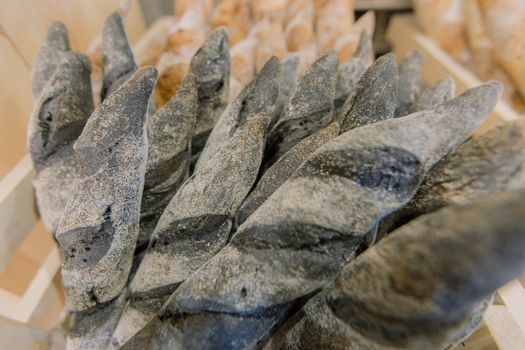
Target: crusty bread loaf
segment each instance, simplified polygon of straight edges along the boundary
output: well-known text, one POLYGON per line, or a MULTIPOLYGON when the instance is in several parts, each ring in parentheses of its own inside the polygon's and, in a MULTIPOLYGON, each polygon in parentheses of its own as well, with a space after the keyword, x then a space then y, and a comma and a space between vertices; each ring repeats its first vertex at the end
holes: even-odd
POLYGON ((190 59, 184 56, 171 53, 172 52, 166 52, 159 58, 158 69, 159 73, 157 83, 154 92, 157 109, 161 107, 177 92, 189 69, 190 59))
POLYGON ((287 47, 289 51, 298 51, 308 46, 315 40, 314 25, 314 4, 312 0, 295 0, 291 2, 285 21, 285 34, 287 47))
MULTIPOLYGON (((367 32, 371 38, 373 36, 375 24, 375 15, 373 11, 368 11, 356 21, 348 31, 337 40, 334 46, 334 49, 339 52, 339 60, 341 64, 347 61, 353 54, 358 45, 362 32, 367 32)), ((371 51, 371 58, 373 58, 373 54, 371 51)))
POLYGON ((232 78, 230 82, 230 98, 234 98, 239 91, 238 88, 244 86, 254 78, 255 74, 255 57, 257 42, 258 42, 256 37, 247 37, 247 38, 239 42, 230 49, 231 74, 232 78))
POLYGON ((525 98, 525 5, 518 0, 479 0, 479 2, 487 29, 493 45, 495 55, 498 61, 513 81, 521 95, 525 98))
POLYGON ((260 0, 256 1, 250 1, 252 9, 252 17, 258 21, 264 19, 270 19, 283 21, 288 6, 289 0, 260 0))
POLYGON ((188 9, 193 6, 198 6, 202 8, 206 17, 209 18, 217 0, 174 0, 174 12, 176 18, 181 18, 188 9))
POLYGON ((288 52, 281 20, 269 18, 267 18, 257 24, 257 29, 256 33, 258 40, 256 55, 256 68, 258 72, 270 58, 270 57, 274 55, 280 59, 284 58, 288 52))
POLYGON ((154 23, 137 43, 134 48, 135 57, 139 66, 150 65, 155 66, 166 47, 166 43, 170 29, 176 24, 176 20, 171 15, 157 19, 154 23))
POLYGON ((229 40, 231 45, 234 45, 245 37, 250 26, 250 11, 249 4, 244 0, 221 0, 213 10, 212 14, 211 23, 212 27, 215 28, 222 25, 228 28, 229 34, 229 40))
POLYGON ((414 6, 416 19, 427 35, 437 42, 437 44, 454 57, 463 62, 469 61, 469 52, 466 40, 465 27, 465 22, 461 0, 414 0, 414 6))
POLYGON ((348 0, 329 0, 331 1, 318 2, 316 6, 316 25, 315 27, 318 47, 321 54, 333 49, 338 38, 339 38, 350 29, 354 21, 354 17, 353 8, 348 0))
POLYGON ((187 8, 182 16, 170 30, 167 38, 166 49, 174 54, 192 57, 193 55, 203 43, 209 31, 208 21, 203 9, 204 8, 204 4, 198 1, 187 8))
POLYGON ((490 79, 493 70, 496 68, 493 53, 492 44, 485 27, 479 4, 477 0, 465 0, 463 9, 465 14, 466 24, 466 31, 468 43, 472 54, 472 62, 475 72, 482 80, 486 80, 490 79))

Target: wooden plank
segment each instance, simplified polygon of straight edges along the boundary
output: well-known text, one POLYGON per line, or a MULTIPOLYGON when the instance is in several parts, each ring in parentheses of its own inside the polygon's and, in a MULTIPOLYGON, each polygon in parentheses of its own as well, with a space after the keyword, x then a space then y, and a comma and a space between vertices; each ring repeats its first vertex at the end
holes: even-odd
POLYGON ((0 289, 14 294, 18 296, 22 296, 30 284, 34 275, 47 258, 49 252, 56 244, 51 235, 44 229, 42 221, 40 219, 20 246, 5 268, 0 274, 0 289))
POLYGON ((2 77, 0 84, 0 179, 9 172, 23 156, 26 152, 25 142, 28 117, 31 111, 31 103, 32 105, 29 75, 29 69, 26 63, 0 26, 0 74, 2 77))
POLYGON ((36 224, 32 229, 26 238, 19 247, 17 254, 19 253, 29 257, 39 265, 41 265, 45 260, 50 249, 56 245, 56 243, 51 233, 47 232, 42 221, 43 220, 38 220, 36 224))
POLYGON ((93 39, 100 33, 102 24, 106 16, 112 12, 121 8, 130 8, 125 21, 128 28, 128 34, 132 40, 136 40, 145 31, 145 25, 141 10, 137 0, 4 0, 0 0, 0 22, 8 36, 20 52, 26 62, 30 64, 33 60, 46 35, 49 24, 54 20, 60 20, 68 26, 72 47, 77 50, 85 51, 93 39))
POLYGON ((354 6, 355 10, 361 11, 372 10, 379 10, 377 11, 386 10, 407 10, 413 7, 413 0, 355 0, 355 4, 354 6))
POLYGON ((510 310, 507 306, 493 305, 486 310, 484 317, 484 321, 493 337, 500 350, 521 350, 525 349, 525 335, 523 334, 511 315, 510 310))
POLYGON ((0 183, 0 243, 0 271, 2 271, 32 228, 35 226, 38 216, 34 200, 32 182, 34 175, 33 169, 29 155, 26 155, 16 166, 0 183))
POLYGON ((57 248, 53 247, 43 265, 39 269, 32 281, 31 284, 24 294, 12 315, 12 319, 23 323, 27 323, 33 315, 44 295, 50 286, 53 285, 53 281, 61 265, 57 248))
POLYGON ((9 262, 9 263, 0 274, 0 289, 13 294, 19 297, 23 296, 25 292, 30 285, 34 276, 38 270, 41 264, 38 263, 26 255, 19 252, 17 252, 13 258, 9 262))
POLYGON ((525 335, 525 290, 522 285, 518 280, 513 280, 498 290, 498 294, 508 308, 508 309, 514 320, 520 329, 523 335, 525 335))
POLYGON ((50 1, 38 0, 34 1, 28 0, 2 0, 0 3, 0 23, 10 39, 17 48, 26 62, 30 65, 37 51, 46 35, 48 25, 58 11, 55 1, 50 1))
POLYGON ((65 308, 64 292, 62 286, 55 284, 56 277, 61 275, 58 270, 54 279, 48 286, 40 301, 35 309, 27 323, 27 325, 41 329, 48 330, 52 330, 65 319, 67 312, 65 308))
POLYGON ((10 320, 6 318, 0 317, 0 338, 2 342, 2 348, 6 349, 28 350, 31 349, 35 350, 38 349, 47 349, 49 344, 49 333, 38 329, 32 328, 20 323, 10 320))
POLYGON ((77 49, 86 52, 94 39, 100 35, 104 21, 109 14, 115 11, 125 13, 124 22, 129 40, 133 42, 139 39, 146 30, 146 26, 138 0, 93 0, 89 1, 77 0, 55 0, 59 3, 59 7, 62 14, 61 19, 72 33, 78 36, 78 42, 77 49))
POLYGON ((9 317, 13 312, 16 306, 19 302, 20 301, 20 297, 14 294, 9 292, 2 289, 0 289, 0 316, 9 317))
MULTIPOLYGON (((407 53, 414 50, 418 50, 425 55, 425 62, 422 73, 424 79, 429 85, 447 76, 451 76, 455 80, 457 93, 461 93, 467 89, 474 87, 482 83, 475 75, 455 61, 441 49, 437 45, 433 40, 421 33, 412 15, 395 15, 391 20, 387 33, 387 39, 391 42, 393 51, 399 60, 403 58, 407 53)), ((520 117, 508 104, 500 100, 492 113, 482 126, 474 134, 478 135, 490 128, 505 121, 510 121, 519 119, 520 117)))
POLYGON ((479 329, 468 338, 461 343, 455 346, 452 350, 498 350, 498 347, 494 341, 492 335, 486 326, 482 325, 479 329))

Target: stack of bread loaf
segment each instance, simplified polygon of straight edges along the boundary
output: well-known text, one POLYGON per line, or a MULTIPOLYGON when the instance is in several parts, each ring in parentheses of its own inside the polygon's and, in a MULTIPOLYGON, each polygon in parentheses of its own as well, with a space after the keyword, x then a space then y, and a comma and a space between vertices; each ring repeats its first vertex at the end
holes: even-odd
POLYGON ((474 71, 480 79, 499 79, 505 86, 503 98, 507 101, 521 114, 525 114, 525 1, 521 0, 414 0, 416 18, 426 34, 436 41, 444 50, 474 71))
POLYGON ((406 56, 398 66, 393 53, 371 60, 371 37, 365 26, 355 23, 347 1, 217 1, 178 1, 177 18, 141 47, 151 65, 140 67, 127 39, 120 14, 114 12, 105 21, 102 32, 98 91, 93 90, 92 64, 86 55, 71 50, 65 25, 54 22, 34 64, 33 85, 34 104, 27 141, 35 170, 34 188, 42 220, 59 245, 62 259, 61 273, 68 314, 66 347, 70 349, 446 349, 462 341, 478 327, 496 289, 522 273, 525 263, 525 122, 506 123, 475 139, 468 139, 490 113, 501 93, 501 84, 491 81, 457 95, 450 77, 427 87, 421 78, 422 56, 416 52, 406 56), (245 23, 256 23, 248 32, 245 23), (241 91, 231 88, 236 80, 241 91))
MULTIPOLYGON (((296 55, 299 59, 298 73, 302 73, 319 55, 335 49, 339 54, 340 63, 344 63, 351 57, 357 46, 361 33, 366 32, 372 37, 376 18, 373 12, 366 13, 356 20, 354 15, 353 0, 272 0, 268 1, 248 0, 177 0, 175 4, 175 16, 163 18, 157 22, 135 50, 138 65, 155 65, 159 70, 159 77, 155 92, 156 105, 159 107, 165 104, 177 90, 188 71, 191 58, 211 31, 220 26, 226 27, 229 32, 231 64, 230 96, 235 96, 256 74, 273 54, 282 60, 296 55)), ((93 47, 92 60, 95 66, 101 66, 100 44, 93 47)), ((374 58, 371 51, 370 58, 374 58)))

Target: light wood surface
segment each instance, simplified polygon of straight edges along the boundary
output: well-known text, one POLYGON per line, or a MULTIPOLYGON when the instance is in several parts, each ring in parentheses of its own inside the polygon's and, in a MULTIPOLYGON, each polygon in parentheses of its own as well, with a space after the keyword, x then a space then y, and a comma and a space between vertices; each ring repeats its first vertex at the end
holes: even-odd
POLYGON ((57 248, 53 247, 49 253, 48 256, 33 278, 30 285, 25 292, 17 306, 11 315, 12 319, 26 324, 31 318, 37 309, 39 304, 50 287, 53 288, 54 286, 52 282, 60 267, 60 259, 58 253, 57 248))
POLYGON ((525 290, 519 280, 514 280, 499 290, 498 293, 501 299, 508 308, 509 312, 522 334, 525 335, 525 290))
POLYGON ((23 324, 0 316, 0 337, 2 344, 2 349, 18 349, 22 350, 37 349, 46 349, 48 345, 48 332, 30 327, 23 324))
POLYGON ((26 62, 4 31, 0 22, 0 71, 1 75, 0 84, 0 178, 15 166, 18 160, 26 153, 25 140, 26 127, 29 114, 32 106, 29 68, 26 62))
POLYGON ((34 175, 30 158, 27 154, 6 177, 0 182, 0 271, 2 271, 15 253, 18 247, 23 241, 28 233, 35 226, 38 216, 35 205, 32 183, 34 175))
POLYGON ((505 305, 492 305, 486 312, 484 316, 484 321, 499 349, 502 350, 521 350, 525 349, 525 336, 520 329, 511 315, 510 308, 505 305))

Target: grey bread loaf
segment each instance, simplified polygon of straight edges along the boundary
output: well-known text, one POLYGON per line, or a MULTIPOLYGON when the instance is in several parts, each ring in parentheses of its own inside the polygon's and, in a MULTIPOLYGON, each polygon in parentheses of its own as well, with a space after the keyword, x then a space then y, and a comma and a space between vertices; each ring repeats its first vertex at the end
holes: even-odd
POLYGON ((228 144, 231 139, 235 134, 237 130, 241 129, 249 119, 254 117, 261 113, 272 113, 278 93, 278 85, 281 72, 281 63, 277 57, 272 56, 261 69, 252 81, 246 85, 234 100, 227 107, 215 125, 208 138, 206 144, 199 157, 193 171, 197 171, 203 166, 223 147, 228 144))
POLYGON ((521 274, 524 266, 525 250, 524 220, 525 214, 524 190, 506 192, 487 197, 471 205, 446 207, 432 214, 423 216, 404 226, 360 256, 357 260, 346 266, 326 299, 336 315, 369 342, 403 348, 423 349, 438 348, 446 344, 451 336, 468 321, 471 314, 481 301, 505 283, 521 274))
POLYGON ((91 65, 88 58, 84 55, 71 52, 61 54, 60 64, 53 75, 49 77, 47 82, 35 103, 29 122, 28 139, 28 147, 36 174, 33 184, 35 189, 37 203, 42 219, 47 230, 54 234, 64 210, 78 172, 78 165, 73 150, 73 144, 82 131, 87 120, 94 108, 90 82, 91 65))
POLYGON ((72 312, 69 314, 70 318, 66 339, 66 349, 77 350, 106 350, 109 343, 125 304, 126 298, 126 293, 125 291, 116 298, 110 301, 87 310, 72 312))
POLYGON ((497 126, 477 138, 469 140, 434 166, 425 179, 417 193, 409 205, 419 209, 420 213, 429 212, 445 205, 454 203, 462 204, 477 198, 508 189, 513 189, 525 186, 525 121, 514 121, 497 126))
POLYGON ((404 207, 386 217, 380 225, 380 233, 383 237, 387 232, 420 215, 431 212, 449 204, 462 204, 500 191, 525 187, 525 123, 520 121, 506 123, 489 130, 478 138, 468 140, 456 150, 452 152, 437 163, 426 176, 414 198, 404 207))
POLYGON ((524 202, 520 198, 525 192, 521 190, 515 193, 510 192, 495 194, 473 203, 451 206, 421 217, 393 232, 390 236, 364 252, 358 258, 346 265, 337 280, 314 297, 285 323, 265 345, 264 349, 369 349, 373 350, 428 349, 447 349, 460 342, 480 325, 482 314, 492 300, 489 295, 497 288, 519 274, 523 268, 523 253, 518 250, 525 242, 516 236, 522 235, 524 202), (498 260, 488 277, 485 270, 493 259, 498 260), (505 243, 500 245, 500 227, 503 232, 505 243), (516 242, 518 247, 513 247, 511 242, 516 242), (491 274, 500 274, 497 279, 491 274))
POLYGON ((122 18, 117 12, 113 12, 106 19, 103 25, 102 34, 103 62, 103 83, 101 93, 101 99, 102 101, 117 89, 133 75, 138 68, 123 25, 122 18))
POLYGON ((182 83, 176 94, 161 108, 147 120, 148 147, 148 156, 146 166, 144 190, 142 195, 140 232, 137 244, 139 246, 146 244, 162 213, 177 190, 189 176, 191 157, 191 140, 194 133, 197 113, 197 87, 195 77, 190 73, 182 83))
POLYGON ((334 115, 333 97, 334 97, 337 74, 338 59, 336 53, 330 53, 320 58, 311 65, 300 78, 294 94, 290 99, 282 115, 270 132, 267 143, 266 157, 268 167, 272 164, 297 143, 332 122, 334 115))
POLYGON ((350 97, 351 99, 357 93, 357 85, 362 75, 369 65, 370 56, 370 52, 372 48, 372 41, 370 36, 366 31, 362 31, 358 45, 351 58, 339 67, 336 87, 334 99, 335 115, 337 119, 340 116, 341 110, 346 100, 350 97))
POLYGON ((219 27, 212 32, 204 43, 192 58, 189 70, 189 74, 193 74, 196 78, 198 93, 198 108, 195 132, 192 142, 192 154, 195 158, 204 147, 208 136, 226 107, 228 103, 228 99, 230 75, 230 60, 228 42, 228 35, 225 27, 219 27))
POLYGON ((398 68, 398 73, 399 81, 397 105, 395 115, 397 117, 408 115, 412 109, 417 97, 425 86, 421 76, 421 71, 424 60, 423 56, 419 51, 415 51, 408 54, 401 63, 398 68))
POLYGON ((396 63, 394 54, 387 54, 375 60, 373 64, 364 72, 358 82, 354 93, 349 96, 345 102, 338 117, 341 124, 341 133, 365 125, 394 117, 394 113, 398 95, 398 81, 396 63))
POLYGON ((412 107, 411 113, 419 111, 432 109, 436 107, 440 104, 445 102, 453 98, 455 94, 455 84, 453 78, 447 77, 440 80, 434 84, 423 89, 417 96, 412 107))
POLYGON ((236 216, 236 226, 240 225, 263 203, 270 197, 273 192, 283 184, 312 153, 324 144, 328 142, 339 134, 339 126, 337 122, 333 122, 321 130, 299 142, 288 151, 267 170, 266 170, 257 183, 255 187, 250 193, 243 203, 236 216))
POLYGON ((299 53, 290 53, 281 61, 281 72, 279 82, 278 95, 275 102, 274 110, 272 114, 272 120, 269 126, 270 130, 280 118, 289 100, 295 91, 296 87, 296 79, 297 71, 300 61, 299 53))
POLYGON ((250 117, 243 127, 236 133, 228 144, 223 147, 207 162, 180 188, 164 211, 154 232, 149 246, 130 285, 130 299, 113 337, 112 345, 117 348, 128 340, 156 315, 163 303, 178 286, 204 263, 218 252, 228 241, 234 215, 255 181, 262 159, 266 129, 270 119, 269 113, 261 113, 253 117, 250 117))
POLYGON ((62 266, 62 277, 67 309, 71 311, 82 311, 113 300, 120 295, 126 284, 130 269, 138 233, 140 208, 147 154, 147 142, 145 128, 148 101, 157 77, 157 69, 146 67, 139 70, 125 83, 105 100, 92 114, 74 146, 80 172, 58 228, 56 237, 66 256, 62 266))
POLYGON ((34 61, 31 74, 32 90, 33 99, 36 101, 50 78, 51 78, 62 61, 65 53, 70 51, 70 46, 67 29, 63 23, 58 21, 52 21, 49 27, 45 41, 39 50, 34 61))

